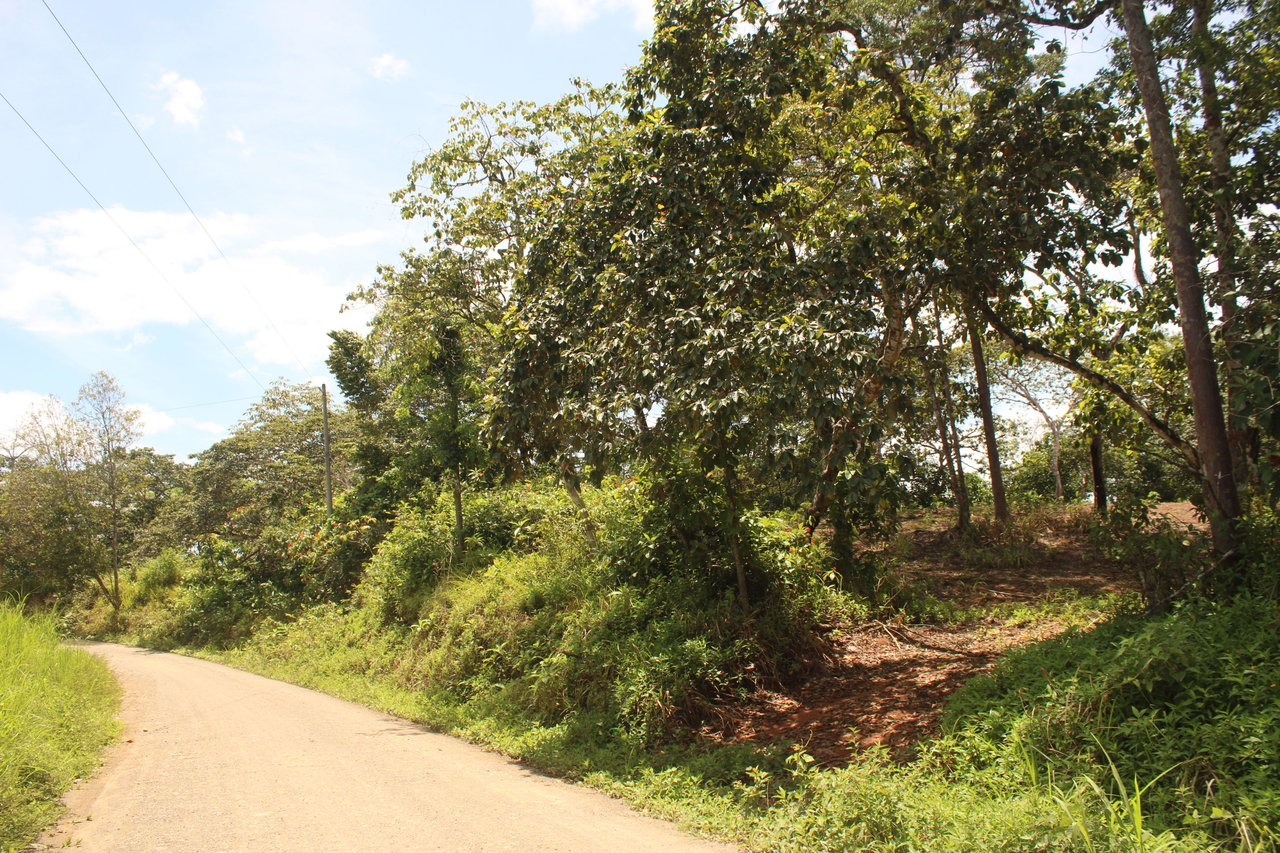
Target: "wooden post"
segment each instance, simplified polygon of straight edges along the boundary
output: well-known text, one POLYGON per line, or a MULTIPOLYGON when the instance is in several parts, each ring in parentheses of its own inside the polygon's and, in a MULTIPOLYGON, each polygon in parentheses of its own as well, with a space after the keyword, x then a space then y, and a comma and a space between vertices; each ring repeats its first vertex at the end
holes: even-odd
POLYGON ((325 470, 325 488, 327 512, 331 515, 333 511, 332 466, 327 393, 327 387, 323 382, 321 386, 322 403, 323 435, 325 470))

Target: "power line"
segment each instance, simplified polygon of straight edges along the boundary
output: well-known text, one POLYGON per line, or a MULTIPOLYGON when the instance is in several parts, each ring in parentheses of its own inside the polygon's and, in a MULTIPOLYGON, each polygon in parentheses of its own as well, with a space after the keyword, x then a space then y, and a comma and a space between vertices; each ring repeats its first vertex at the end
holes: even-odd
POLYGON ((238 282, 243 290, 274 332, 278 336, 305 376, 309 371, 290 343, 240 274, 158 158, 84 53, 46 0, 41 1, 131 129, 158 168, 238 282))
POLYGON ((94 202, 142 257, 156 272, 164 282, 254 382, 266 392, 266 387, 196 309, 192 304, 133 238, 71 168, 6 96, 0 91, 0 97, 18 117, 80 187, 94 202))

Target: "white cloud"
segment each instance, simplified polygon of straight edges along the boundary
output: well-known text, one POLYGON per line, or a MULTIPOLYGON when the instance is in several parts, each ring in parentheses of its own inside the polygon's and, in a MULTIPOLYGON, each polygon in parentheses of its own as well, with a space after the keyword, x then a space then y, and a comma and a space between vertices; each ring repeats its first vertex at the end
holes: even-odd
POLYGON ((165 108, 176 124, 199 125, 199 115, 205 105, 205 101, 202 89, 195 81, 182 77, 176 72, 166 72, 152 88, 167 94, 169 98, 165 104, 165 108))
POLYGON ((408 61, 397 57, 389 52, 380 56, 370 59, 368 65, 370 73, 378 79, 397 79, 408 73, 410 66, 408 61))
POLYGON ((327 236, 311 234, 271 241, 261 239, 267 225, 248 216, 214 213, 202 218, 232 262, 229 267, 189 215, 164 212, 139 212, 113 208, 112 213, 173 287, 131 246, 99 210, 69 211, 34 220, 23 237, 0 247, 0 320, 10 320, 30 333, 68 336, 107 334, 131 336, 131 347, 146 348, 145 334, 157 326, 189 326, 214 354, 222 348, 201 328, 192 308, 249 364, 292 373, 299 360, 312 364, 322 363, 328 348, 327 331, 339 326, 361 329, 368 313, 339 311, 355 282, 333 271, 334 258, 319 252, 332 247, 368 247, 391 236, 370 230, 327 236))
POLYGON ((264 243, 254 251, 261 255, 280 253, 291 254, 317 254, 335 249, 366 246, 393 239, 399 236, 397 232, 375 229, 368 229, 334 236, 311 232, 280 240, 264 243))
POLYGON ((215 436, 225 435, 227 431, 223 425, 210 421, 202 421, 185 417, 176 417, 165 411, 156 409, 147 404, 136 404, 131 406, 139 415, 142 437, 147 438, 176 429, 189 429, 215 436))
POLYGON ((18 391, 0 391, 0 443, 6 443, 10 441, 15 431, 26 419, 28 414, 47 400, 47 396, 31 391, 20 390, 18 391))
POLYGON ((170 430, 177 425, 176 419, 164 412, 156 409, 146 404, 136 404, 129 407, 138 412, 142 434, 147 437, 170 430))
POLYGON ((145 403, 137 403, 130 408, 137 411, 142 427, 142 434, 146 437, 160 433, 165 433, 174 428, 193 429, 213 435, 220 435, 227 432, 227 428, 210 420, 197 420, 193 418, 175 418, 166 411, 149 406, 145 403))
POLYGON ((138 348, 143 347, 155 340, 153 336, 144 334, 140 332, 135 332, 131 337, 128 343, 121 348, 121 351, 128 352, 138 348))
POLYGON ((199 421, 191 419, 180 419, 180 422, 195 430, 208 433, 217 436, 225 435, 228 431, 226 427, 215 422, 209 421, 199 421))
POLYGON ((535 26, 546 29, 576 31, 588 23, 604 14, 620 10, 632 12, 634 29, 645 32, 652 28, 653 7, 651 0, 533 0, 535 26))
POLYGON ((225 138, 239 147, 239 152, 242 157, 249 157, 253 154, 255 149, 247 143, 247 136, 241 128, 237 127, 233 127, 225 133, 225 138))

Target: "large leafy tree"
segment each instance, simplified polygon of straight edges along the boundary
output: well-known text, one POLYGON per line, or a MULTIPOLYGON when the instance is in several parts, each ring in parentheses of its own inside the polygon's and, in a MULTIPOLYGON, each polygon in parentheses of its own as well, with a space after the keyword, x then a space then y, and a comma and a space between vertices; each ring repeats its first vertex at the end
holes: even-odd
MULTIPOLYGON (((489 106, 467 102, 444 144, 413 165, 408 184, 394 195, 405 217, 425 220, 430 227, 423 246, 403 254, 400 265, 380 267, 378 279, 355 295, 375 305, 378 310, 361 352, 405 436, 403 443, 420 462, 424 476, 448 481, 454 495, 456 547, 463 545, 462 493, 463 482, 486 466, 477 436, 481 422, 495 419, 488 388, 510 324, 509 302, 529 264, 532 231, 558 200, 572 193, 595 155, 595 144, 619 123, 612 91, 581 86, 575 92, 546 107, 523 103, 489 106)), ((512 473, 529 463, 552 462, 585 519, 585 507, 579 489, 579 457, 547 446, 495 440, 490 445, 496 465, 512 473)), ((595 534, 586 518, 588 539, 595 534)))
POLYGON ((815 525, 835 505, 838 524, 855 508, 883 506, 884 453, 899 395, 906 390, 900 365, 919 307, 941 288, 959 287, 938 234, 959 244, 942 201, 958 206, 933 136, 952 132, 964 95, 957 61, 916 62, 871 45, 912 27, 909 10, 898 8, 846 32, 806 8, 771 17, 749 4, 662 4, 655 36, 630 83, 630 128, 604 151, 584 187, 541 220, 526 279, 518 281, 510 354, 503 362, 504 424, 546 443, 633 440, 637 451, 688 444, 729 484, 740 459, 765 453, 792 458, 814 486, 809 518, 815 525), (552 405, 539 407, 532 399, 541 392, 552 405))
MULTIPOLYGON (((319 387, 278 382, 269 387, 259 401, 252 405, 230 435, 199 454, 191 473, 191 499, 188 505, 190 530, 199 537, 215 534, 234 543, 243 550, 256 548, 261 532, 285 519, 296 518, 322 504, 325 485, 325 449, 321 395, 319 387)), ((331 441, 335 484, 342 488, 350 483, 351 420, 341 412, 331 419, 331 441)))
MULTIPOLYGON (((1249 292, 1248 277, 1240 275, 1234 262, 1236 240, 1262 211, 1255 193, 1268 179, 1237 195, 1245 186, 1234 173, 1255 175, 1272 172, 1276 101, 1274 85, 1258 84, 1275 40, 1275 13, 1269 4, 1172 3, 1170 14, 1157 16, 1153 27, 1143 0, 1118 2, 1014 4, 973 14, 977 17, 991 14, 1011 24, 1046 24, 1081 29, 1108 15, 1121 26, 1125 36, 1117 44, 1116 65, 1124 72, 1110 80, 1117 105, 1131 109, 1138 128, 1131 137, 1143 154, 1144 167, 1129 199, 1135 210, 1152 214, 1147 222, 1161 238, 1156 247, 1165 266, 1158 277, 1167 284, 1165 305, 1173 307, 1181 327, 1187 383, 1194 420, 1194 440, 1188 440, 1144 413, 1144 418, 1199 472, 1217 551, 1226 567, 1234 564, 1238 543, 1236 522, 1241 510, 1236 488, 1237 473, 1244 471, 1240 424, 1254 423, 1267 405, 1244 394, 1232 406, 1235 437, 1227 432, 1218 372, 1223 366, 1229 390, 1237 372, 1235 311, 1242 305, 1256 306, 1262 291, 1249 292), (1200 267, 1207 247, 1212 247, 1216 272, 1207 291, 1200 267), (1213 318, 1205 299, 1220 311, 1223 346, 1215 353, 1213 318), (1231 101, 1240 103, 1242 121, 1229 120, 1231 101), (1174 138, 1181 115, 1184 135, 1174 138)), ((1235 588, 1244 580, 1228 569, 1218 572, 1223 590, 1235 588)), ((1145 318, 1147 327, 1159 321, 1160 311, 1145 318)))
POLYGON ((0 475, 1 584, 10 591, 41 596, 69 593, 90 580, 116 610, 121 606, 120 570, 169 495, 184 479, 171 457, 158 455, 152 449, 132 447, 139 434, 137 411, 126 405, 121 386, 106 373, 97 373, 85 384, 72 408, 51 397, 31 412, 14 436, 13 445, 0 475))
POLYGON ((107 541, 110 567, 110 585, 103 583, 103 589, 113 607, 118 610, 122 603, 119 579, 122 556, 122 543, 129 495, 137 490, 139 485, 128 462, 131 447, 140 435, 139 412, 125 405, 125 395, 117 382, 106 372, 98 372, 81 388, 75 406, 85 444, 85 465, 95 487, 95 506, 102 518, 99 524, 107 541))
POLYGON ((94 524, 94 485, 84 467, 86 440, 82 427, 58 399, 50 398, 30 412, 14 438, 14 446, 4 468, 0 470, 0 585, 6 593, 42 597, 71 593, 85 580, 94 578, 103 592, 108 594, 109 559, 94 524))

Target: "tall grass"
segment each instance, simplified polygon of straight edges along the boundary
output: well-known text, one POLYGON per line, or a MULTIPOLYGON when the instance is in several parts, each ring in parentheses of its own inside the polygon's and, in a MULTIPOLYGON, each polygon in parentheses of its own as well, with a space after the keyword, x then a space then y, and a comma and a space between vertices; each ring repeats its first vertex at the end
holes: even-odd
MULTIPOLYGON (((734 595, 733 568, 720 526, 726 514, 713 491, 681 480, 665 492, 631 480, 585 490, 599 543, 586 544, 578 517, 553 481, 467 497, 467 551, 451 559, 452 502, 402 511, 346 602, 279 607, 256 585, 204 555, 192 570, 159 572, 148 596, 128 595, 124 621, 145 642, 190 645, 203 654, 364 703, 485 744, 548 771, 583 781, 700 831, 764 851, 1178 851, 1276 849, 1280 714, 1274 686, 1280 676, 1280 612, 1270 600, 1179 608, 1160 620, 1148 620, 1123 600, 1100 601, 1065 594, 1005 610, 968 612, 885 578, 881 603, 916 617, 1020 623, 1051 618, 1076 630, 1017 653, 952 699, 947 735, 921 745, 918 760, 898 765, 879 753, 862 754, 846 768, 820 768, 804 748, 704 742, 692 733, 746 690, 801 674, 795 662, 816 657, 814 626, 864 618, 869 608, 825 581, 830 557, 791 514, 750 515, 741 527, 754 609, 745 615, 734 595)), ((1013 567, 1007 541, 992 539, 988 565, 1013 567)), ((1031 553, 1030 532, 1013 530, 1011 548, 1031 553)))
POLYGON ((120 692, 104 664, 88 654, 61 646, 52 618, 47 615, 26 616, 18 605, 0 601, 0 851, 19 850, 58 814, 58 798, 76 779, 94 767, 101 749, 115 736, 117 725, 114 719, 120 692))

